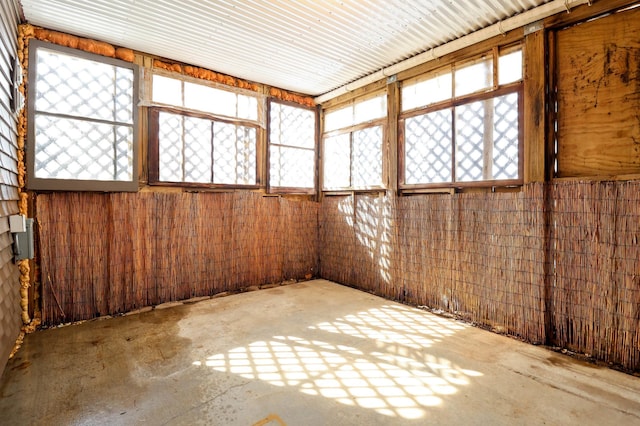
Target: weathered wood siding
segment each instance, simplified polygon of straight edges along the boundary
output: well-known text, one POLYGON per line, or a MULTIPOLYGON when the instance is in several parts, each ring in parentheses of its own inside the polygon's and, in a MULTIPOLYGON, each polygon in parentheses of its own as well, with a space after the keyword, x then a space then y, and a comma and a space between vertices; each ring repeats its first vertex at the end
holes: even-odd
POLYGON ((558 125, 557 135, 558 147, 558 177, 640 174, 640 9, 636 8, 557 31, 555 53, 557 68, 558 125))
POLYGON ((18 6, 14 0, 0 1, 0 373, 2 372, 20 330, 21 323, 20 290, 18 268, 13 264, 12 241, 7 216, 18 213, 17 146, 17 117, 11 112, 12 74, 13 65, 17 50, 17 40, 18 6))

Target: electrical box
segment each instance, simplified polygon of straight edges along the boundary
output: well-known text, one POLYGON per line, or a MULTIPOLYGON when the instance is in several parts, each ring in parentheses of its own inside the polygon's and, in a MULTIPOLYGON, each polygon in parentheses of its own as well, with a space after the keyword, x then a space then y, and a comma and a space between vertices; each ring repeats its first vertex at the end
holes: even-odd
POLYGON ((18 232, 14 233, 14 253, 16 261, 26 259, 33 259, 34 255, 33 223, 33 218, 25 218, 25 232, 18 232))

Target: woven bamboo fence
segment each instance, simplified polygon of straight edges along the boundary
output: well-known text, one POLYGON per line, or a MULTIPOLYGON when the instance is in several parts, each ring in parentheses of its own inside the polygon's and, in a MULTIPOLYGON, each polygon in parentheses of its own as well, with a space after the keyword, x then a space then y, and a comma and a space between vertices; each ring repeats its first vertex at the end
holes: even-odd
POLYGON ((150 193, 128 194, 58 193, 37 195, 37 219, 40 242, 40 260, 43 295, 43 322, 49 325, 130 311, 142 307, 229 291, 237 291, 248 287, 316 275, 318 254, 318 203, 262 196, 251 192, 232 193, 150 193))
POLYGON ((543 343, 573 350, 633 371, 640 368, 640 182, 607 182, 599 183, 559 182, 551 184, 528 184, 518 193, 481 193, 417 195, 397 198, 362 194, 324 198, 320 213, 320 276, 396 300, 442 310, 534 343, 543 343))
POLYGON ((552 340, 556 345, 591 355, 595 358, 631 369, 640 370, 640 182, 594 182, 590 183, 565 183, 553 184, 549 186, 550 211, 549 244, 555 266, 549 279, 552 334, 552 340))
POLYGON ((320 250, 321 276, 407 303, 453 312, 471 321, 492 326, 513 334, 521 335, 531 341, 540 342, 544 339, 544 243, 543 186, 535 185, 519 193, 437 195, 404 197, 397 199, 387 196, 358 195, 325 198, 320 215, 322 224, 320 250))
POLYGON ((566 348, 633 370, 640 370, 640 182, 560 182, 525 185, 521 191, 512 193, 431 194, 402 197, 372 194, 325 197, 321 204, 266 197, 254 193, 202 194, 85 194, 63 193, 37 195, 37 209, 45 324, 53 324, 128 311, 141 307, 311 275, 318 276, 404 302, 439 309, 527 340, 566 348))

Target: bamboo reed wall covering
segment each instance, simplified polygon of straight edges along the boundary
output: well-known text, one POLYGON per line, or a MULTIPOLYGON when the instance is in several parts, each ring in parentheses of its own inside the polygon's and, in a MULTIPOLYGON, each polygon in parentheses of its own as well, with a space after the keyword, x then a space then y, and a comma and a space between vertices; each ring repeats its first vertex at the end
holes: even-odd
POLYGON ((145 306, 305 276, 313 274, 410 304, 439 309, 534 343, 543 343, 570 349, 636 371, 640 368, 640 182, 559 182, 526 184, 520 192, 415 195, 403 197, 369 194, 325 197, 322 204, 268 197, 249 192, 220 194, 158 193, 116 194, 67 193, 39 194, 37 202, 45 324, 53 324, 128 311, 145 306))
POLYGON ((468 320, 517 336, 534 343, 544 343, 570 349, 633 370, 640 370, 640 182, 528 184, 519 193, 433 194, 398 198, 365 194, 325 198, 320 211, 320 276, 401 301, 454 313, 468 320))
POLYGON ((550 336, 556 345, 592 355, 596 358, 636 370, 640 369, 640 182, 574 183, 553 184, 549 187, 550 211, 549 246, 554 269, 548 278, 550 312, 554 335, 550 336))
POLYGON ((53 324, 124 312, 169 301, 180 300, 292 279, 303 279, 317 272, 318 224, 318 203, 262 196, 251 192, 233 193, 146 193, 128 194, 64 193, 42 194, 37 196, 38 225, 40 238, 41 274, 44 304, 43 323, 53 324))
POLYGON ((321 210, 320 272, 323 277, 377 293, 396 300, 455 313, 471 321, 492 326, 523 337, 532 342, 542 342, 544 338, 543 291, 544 264, 543 185, 533 185, 518 193, 436 195, 395 198, 366 195, 326 198, 321 210))

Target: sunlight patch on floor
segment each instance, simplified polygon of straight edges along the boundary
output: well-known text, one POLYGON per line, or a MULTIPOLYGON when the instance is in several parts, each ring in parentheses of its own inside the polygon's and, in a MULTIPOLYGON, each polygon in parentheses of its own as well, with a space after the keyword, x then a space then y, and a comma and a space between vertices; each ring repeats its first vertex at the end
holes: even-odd
POLYGON ((249 380, 260 380, 279 387, 296 387, 304 394, 333 399, 343 404, 374 410, 383 415, 412 419, 424 417, 428 408, 441 405, 443 396, 456 394, 461 386, 470 386, 472 377, 482 376, 481 373, 460 368, 446 359, 436 357, 428 353, 428 348, 466 326, 411 309, 399 306, 388 305, 308 327, 312 330, 366 340, 377 349, 365 353, 356 347, 368 346, 354 342, 354 346, 322 340, 312 340, 290 335, 278 336, 234 348, 225 353, 214 354, 201 361, 195 361, 193 365, 211 368, 216 371, 234 374, 249 380))

